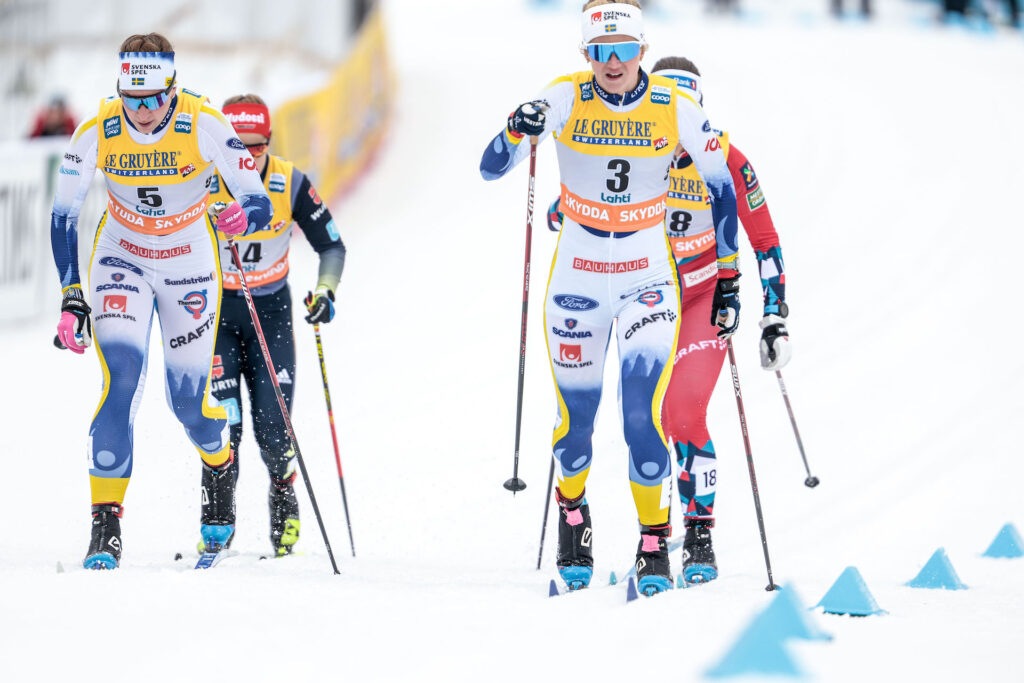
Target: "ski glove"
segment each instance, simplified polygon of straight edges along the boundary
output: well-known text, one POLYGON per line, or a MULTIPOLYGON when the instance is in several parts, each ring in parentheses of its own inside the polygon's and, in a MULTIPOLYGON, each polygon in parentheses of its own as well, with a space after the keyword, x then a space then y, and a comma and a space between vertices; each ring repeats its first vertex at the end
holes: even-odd
POLYGON ((564 217, 563 213, 560 210, 560 197, 557 197, 549 206, 547 214, 547 224, 550 230, 556 232, 560 231, 563 225, 564 217))
POLYGON ((538 136, 543 133, 545 124, 547 104, 540 99, 520 105, 508 118, 508 131, 514 138, 520 138, 525 135, 538 136))
POLYGON ((711 324, 720 328, 717 334, 718 338, 725 339, 732 335, 738 327, 740 307, 739 292, 739 284, 740 272, 733 270, 724 270, 719 270, 713 301, 711 324))
POLYGON ((762 330, 760 345, 760 356, 762 368, 766 370, 779 370, 789 362, 792 352, 784 317, 776 314, 766 314, 758 324, 762 330))
POLYGON ((248 227, 248 221, 244 210, 238 202, 232 202, 217 214, 217 229, 225 234, 233 237, 244 233, 248 227))
POLYGON ((85 301, 83 293, 80 287, 70 287, 65 292, 61 309, 62 313, 57 329, 57 339, 62 345, 77 354, 83 354, 86 348, 91 345, 91 321, 89 317, 91 309, 85 301))
POLYGON ((333 302, 335 298, 333 291, 325 287, 320 287, 314 292, 309 292, 304 300, 306 306, 309 313, 305 318, 307 322, 314 325, 330 322, 334 318, 335 310, 333 302))

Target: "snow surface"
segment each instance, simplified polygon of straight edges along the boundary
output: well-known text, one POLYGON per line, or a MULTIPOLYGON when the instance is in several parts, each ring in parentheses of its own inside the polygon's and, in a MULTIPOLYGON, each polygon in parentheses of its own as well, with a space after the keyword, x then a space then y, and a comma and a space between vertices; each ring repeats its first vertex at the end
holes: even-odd
MULTIPOLYGON (((393 132, 373 171, 336 211, 349 252, 336 321, 323 330, 358 558, 350 556, 311 331, 297 321, 299 363, 294 422, 343 575, 333 576, 304 492, 302 555, 267 562, 266 477, 249 433, 242 447, 237 556, 208 572, 192 572, 199 511, 199 459, 163 402, 160 344, 152 346, 150 383, 136 421, 136 460, 126 502, 123 568, 107 575, 79 569, 89 531, 85 437, 100 387, 97 363, 52 349, 54 314, 39 323, 2 331, 7 529, 0 547, 0 650, 4 680, 189 680, 196 676, 236 680, 538 680, 699 679, 770 600, 733 397, 723 381, 710 405, 709 424, 720 459, 715 540, 722 578, 707 586, 626 604, 621 586, 549 600, 555 525, 549 527, 543 572, 535 565, 555 406, 540 323, 546 270, 555 244, 539 213, 558 188, 552 145, 540 151, 521 471, 530 488, 513 498, 500 484, 511 474, 527 170, 524 165, 499 182, 484 183, 476 172, 480 152, 511 110, 557 75, 579 69, 575 4, 541 10, 516 0, 395 1, 386 5, 399 81, 393 132)), ((1020 126, 1024 45, 1019 34, 930 28, 885 4, 875 25, 828 22, 818 4, 793 3, 787 12, 764 0, 740 19, 708 18, 693 4, 664 3, 650 25, 651 57, 683 52, 704 70, 707 111, 754 163, 784 243, 796 355, 784 373, 819 488, 808 488, 775 378, 757 363, 759 294, 745 241, 744 325, 735 339, 775 577, 815 604, 847 565, 857 565, 887 617, 813 617, 835 640, 791 646, 801 666, 814 680, 1024 680, 1018 655, 1024 629, 1024 560, 989 560, 979 556, 1005 521, 1024 527, 1019 390, 1024 374, 1019 338, 1021 223, 1014 205, 1024 184, 1024 127, 1020 126), (904 587, 939 546, 945 547, 968 591, 923 591, 904 587)), ((596 585, 630 567, 637 539, 610 363, 588 490, 595 525, 596 585)), ((313 253, 300 238, 292 252, 295 303, 313 282, 313 253)))

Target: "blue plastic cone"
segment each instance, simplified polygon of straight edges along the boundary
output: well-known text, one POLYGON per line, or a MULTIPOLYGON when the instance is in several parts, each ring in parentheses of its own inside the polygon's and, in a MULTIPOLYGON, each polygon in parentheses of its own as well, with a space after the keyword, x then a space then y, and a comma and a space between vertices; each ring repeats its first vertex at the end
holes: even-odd
POLYGON ((614 571, 610 572, 609 585, 616 585, 618 581, 618 580, 614 571))
POLYGON ((807 610, 792 587, 778 586, 774 598, 767 608, 755 618, 751 625, 751 629, 783 639, 792 638, 807 640, 831 640, 832 636, 819 629, 812 621, 807 610))
POLYGON ((915 578, 906 583, 907 586, 917 588, 959 590, 968 588, 960 580, 943 548, 938 548, 915 578))
POLYGON ((829 590, 815 607, 822 607, 826 613, 837 614, 848 614, 854 616, 864 616, 888 613, 880 608, 870 592, 858 570, 852 566, 846 568, 829 590))
POLYGON ((1015 527, 1012 523, 1007 523, 1000 530, 997 535, 983 555, 984 557, 1001 558, 1015 558, 1024 557, 1024 541, 1015 527))
POLYGON ((559 596, 559 593, 556 582, 552 579, 549 585, 549 597, 559 596))
POLYGON ((627 586, 626 595, 627 603, 637 599, 638 595, 633 577, 630 577, 627 586))
POLYGON ((704 672, 706 677, 713 678, 720 678, 744 675, 767 675, 801 677, 804 675, 785 648, 783 640, 757 626, 755 621, 740 636, 719 662, 704 672))

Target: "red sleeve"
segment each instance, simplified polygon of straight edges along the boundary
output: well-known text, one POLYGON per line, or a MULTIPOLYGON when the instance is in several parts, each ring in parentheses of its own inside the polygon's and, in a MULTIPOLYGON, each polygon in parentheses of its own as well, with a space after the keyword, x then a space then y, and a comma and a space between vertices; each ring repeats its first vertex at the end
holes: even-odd
POLYGON ((750 242, 755 251, 765 253, 773 247, 779 247, 780 243, 765 199, 757 177, 749 161, 735 145, 730 144, 727 161, 737 193, 737 213, 750 242))

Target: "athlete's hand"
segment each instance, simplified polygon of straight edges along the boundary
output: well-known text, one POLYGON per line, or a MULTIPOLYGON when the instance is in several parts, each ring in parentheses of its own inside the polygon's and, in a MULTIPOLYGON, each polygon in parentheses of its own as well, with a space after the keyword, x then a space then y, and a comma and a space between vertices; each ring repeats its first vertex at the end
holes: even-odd
POLYGON ((91 343, 91 321, 89 317, 92 309, 86 304, 81 287, 71 287, 66 290, 61 309, 62 313, 57 328, 57 339, 62 345, 77 354, 82 354, 91 343))
POLYGON ((227 207, 220 211, 217 217, 217 229, 226 234, 233 237, 241 234, 245 232, 248 226, 246 215, 244 210, 238 202, 231 202, 227 207))
POLYGON ((785 317, 777 314, 766 314, 758 324, 762 330, 760 345, 761 367, 766 370, 779 370, 788 363, 792 355, 792 349, 785 322, 785 317))
POLYGON ((551 204, 548 209, 547 216, 547 223, 550 230, 557 232, 561 230, 563 223, 564 216, 560 209, 560 197, 557 197, 551 204))
POLYGON ((547 102, 536 100, 521 105, 510 115, 507 124, 509 133, 516 138, 520 138, 525 135, 540 136, 544 131, 546 116, 547 102))
POLYGON ((720 339, 724 339, 732 335, 738 329, 740 308, 739 291, 739 283, 740 273, 734 270, 719 269, 714 297, 711 324, 720 328, 717 335, 720 339))
POLYGON ((325 287, 320 287, 314 292, 309 292, 304 300, 306 306, 309 313, 304 319, 309 323, 315 325, 329 322, 334 318, 335 311, 333 302, 335 298, 333 291, 325 287))

